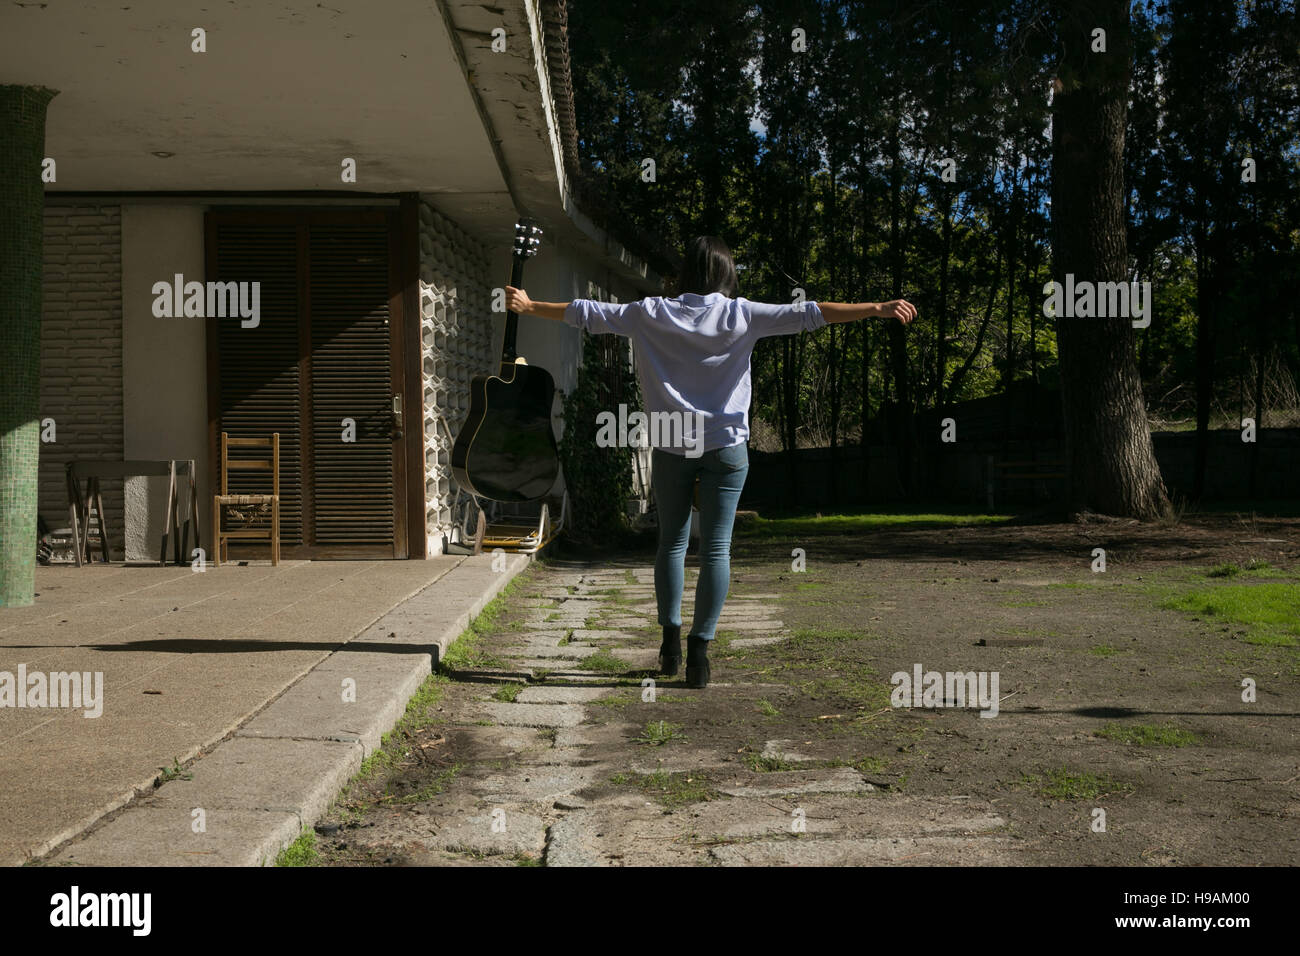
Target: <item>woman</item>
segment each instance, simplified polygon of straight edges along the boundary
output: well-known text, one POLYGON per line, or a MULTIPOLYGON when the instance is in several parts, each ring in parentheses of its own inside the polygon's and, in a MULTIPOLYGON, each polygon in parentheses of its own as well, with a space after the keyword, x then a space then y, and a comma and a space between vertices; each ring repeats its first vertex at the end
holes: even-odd
POLYGON ((664 628, 659 660, 661 674, 675 676, 682 659, 680 609, 694 485, 699 478, 700 570, 686 660, 687 686, 705 688, 711 673, 707 654, 729 586, 729 555, 734 516, 747 473, 748 408, 751 396, 750 355, 758 338, 799 332, 870 317, 893 318, 905 324, 916 316, 915 308, 904 300, 857 304, 802 302, 784 305, 756 303, 739 296, 736 269, 727 245, 717 237, 701 236, 689 244, 676 298, 653 297, 621 305, 581 299, 565 303, 534 302, 524 290, 506 287, 508 310, 561 321, 595 334, 618 334, 632 337, 642 395, 652 420, 703 423, 702 434, 686 435, 690 425, 682 425, 682 451, 676 452, 661 444, 652 451, 652 482, 658 510, 659 542, 655 573, 659 624, 664 628))

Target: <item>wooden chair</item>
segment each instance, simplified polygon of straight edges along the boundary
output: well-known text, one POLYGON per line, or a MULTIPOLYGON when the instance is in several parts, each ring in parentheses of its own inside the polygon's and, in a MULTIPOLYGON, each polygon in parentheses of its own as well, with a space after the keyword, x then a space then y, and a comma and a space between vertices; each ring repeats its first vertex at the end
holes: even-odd
POLYGON ((227 556, 229 538, 247 538, 270 539, 272 565, 278 565, 280 557, 280 514, 279 469, 280 462, 279 433, 273 433, 270 438, 230 438, 224 430, 221 437, 220 480, 220 493, 214 495, 213 516, 214 542, 213 565, 219 567, 223 556, 227 556), (269 506, 271 511, 270 528, 247 528, 235 530, 222 530, 221 515, 223 506, 269 506), (228 479, 230 470, 243 471, 271 471, 272 494, 229 494, 228 479), (230 460, 229 447, 269 448, 270 460, 230 460))

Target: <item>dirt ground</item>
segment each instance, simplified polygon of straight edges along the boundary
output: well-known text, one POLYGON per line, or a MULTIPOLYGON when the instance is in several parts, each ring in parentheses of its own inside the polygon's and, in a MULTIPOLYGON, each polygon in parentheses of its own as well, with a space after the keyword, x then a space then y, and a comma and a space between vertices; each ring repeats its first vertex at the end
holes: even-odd
MULTIPOLYGON (((323 864, 546 865, 726 864, 1295 865, 1300 848, 1300 646, 1258 641, 1250 626, 1160 606, 1174 596, 1216 585, 1215 566, 1266 567, 1268 582, 1300 588, 1300 519, 1188 516, 1172 528, 1128 522, 954 526, 897 525, 837 535, 806 528, 738 532, 733 544, 732 587, 713 653, 713 686, 687 690, 681 678, 655 678, 655 696, 646 700, 659 634, 654 615, 652 541, 608 555, 566 552, 537 563, 516 580, 470 655, 440 680, 417 722, 393 736, 384 765, 353 785, 316 832, 323 864), (998 674, 998 716, 984 719, 972 706, 891 706, 892 674, 926 671, 998 674), (1106 570, 1093 571, 1095 547, 1105 549, 1106 570), (1242 701, 1246 678, 1256 685, 1256 701, 1242 701), (793 569, 793 549, 803 549, 805 569, 793 569)), ((694 589, 689 571, 682 619, 689 625, 694 589)))

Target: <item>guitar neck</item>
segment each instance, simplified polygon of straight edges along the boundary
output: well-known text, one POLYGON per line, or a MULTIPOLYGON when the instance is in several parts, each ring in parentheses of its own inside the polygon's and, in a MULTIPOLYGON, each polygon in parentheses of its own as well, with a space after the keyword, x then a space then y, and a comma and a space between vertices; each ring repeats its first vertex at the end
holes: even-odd
MULTIPOLYGON (((504 335, 501 362, 503 369, 507 366, 512 366, 517 358, 516 343, 518 316, 514 311, 507 310, 507 316, 504 335)), ((513 258, 511 284, 514 288, 522 287, 523 265, 523 258, 516 254, 513 258)))

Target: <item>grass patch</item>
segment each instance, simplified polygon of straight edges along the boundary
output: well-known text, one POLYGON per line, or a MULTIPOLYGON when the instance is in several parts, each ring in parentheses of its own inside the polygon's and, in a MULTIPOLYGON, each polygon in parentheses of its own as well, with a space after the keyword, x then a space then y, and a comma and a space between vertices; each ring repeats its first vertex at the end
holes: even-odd
POLYGON ((1199 590, 1165 601, 1161 606, 1245 626, 1248 630, 1243 640, 1253 644, 1273 646, 1296 646, 1300 641, 1300 587, 1290 583, 1264 582, 1263 583, 1222 585, 1199 590))
POLYGON ((274 866, 279 867, 306 867, 320 865, 320 855, 316 849, 315 832, 311 829, 305 828, 297 839, 278 854, 274 866))
POLYGON ((448 785, 461 769, 461 765, 457 764, 439 771, 432 779, 413 791, 400 795, 392 792, 391 783, 384 794, 377 802, 390 806, 401 806, 424 802, 445 792, 448 785))
POLYGON ((1122 649, 1106 644, 1100 644, 1089 648, 1088 653, 1094 656, 1105 658, 1110 657, 1123 652, 1122 649))
POLYGON ((174 757, 172 767, 160 767, 161 772, 154 784, 155 788, 159 787, 168 782, 175 779, 193 780, 193 773, 182 770, 179 764, 178 759, 174 757))
POLYGON ((1009 515, 965 514, 899 511, 856 514, 840 514, 807 516, 757 517, 735 528, 734 536, 744 538, 767 538, 833 534, 856 534, 884 528, 927 528, 990 525, 1004 523, 1013 518, 1009 515))
POLYGON ((858 631, 836 627, 798 628, 775 655, 769 647, 763 654, 734 653, 729 659, 740 659, 750 670, 749 677, 757 681, 776 679, 795 687, 804 695, 821 700, 833 700, 835 709, 846 706, 875 711, 888 708, 891 687, 880 680, 877 670, 860 660, 862 642, 873 638, 858 631))
POLYGON ((785 643, 786 647, 794 649, 806 650, 821 646, 825 643, 868 639, 868 635, 851 628, 829 627, 811 627, 795 629, 785 643))
POLYGON ((875 756, 867 756, 855 761, 850 761, 843 758, 833 758, 825 763, 826 768, 831 769, 843 767, 850 767, 863 774, 881 774, 885 772, 887 764, 883 759, 875 756))
POLYGON ((654 746, 660 746, 675 740, 687 740, 683 725, 669 723, 661 720, 649 722, 640 737, 636 738, 637 743, 644 743, 654 746))
POLYGON ((1048 770, 1041 774, 1023 775, 1019 785, 1028 787, 1041 796, 1070 800, 1094 799, 1105 794, 1131 792, 1132 786, 1118 782, 1106 775, 1098 775, 1086 772, 1074 773, 1063 767, 1058 769, 1048 770))
POLYGON ((675 808, 691 804, 719 799, 723 795, 712 788, 706 775, 699 773, 657 771, 649 774, 638 774, 620 773, 611 777, 610 782, 617 785, 631 785, 657 799, 667 808, 675 808))
POLYGON ((766 717, 779 717, 781 713, 771 702, 766 699, 760 699, 757 704, 760 714, 766 717))
POLYGON ((483 643, 489 633, 498 628, 498 621, 509 605, 508 599, 517 588, 517 576, 490 602, 482 610, 450 646, 439 663, 453 669, 467 669, 502 666, 502 660, 484 650, 483 643))
POLYGON ((519 694, 526 685, 518 682, 509 682, 501 685, 492 696, 493 700, 512 703, 516 701, 519 694))
POLYGON ((628 662, 614 656, 607 649, 601 649, 596 653, 583 658, 575 664, 579 669, 609 674, 626 672, 629 666, 628 662))
POLYGON ((1095 736, 1135 746, 1153 746, 1182 747, 1198 741, 1198 736, 1193 733, 1166 726, 1144 725, 1124 726, 1117 724, 1109 724, 1103 728, 1095 732, 1095 736))
POLYGON ((415 735, 437 723, 433 709, 442 699, 444 687, 451 680, 443 674, 431 674, 409 701, 405 711, 392 730, 382 735, 380 747, 364 760, 359 770, 347 784, 335 804, 335 808, 345 820, 354 821, 360 819, 368 808, 368 803, 354 800, 359 790, 381 772, 387 772, 395 768, 402 758, 406 743, 415 735))
POLYGON ((1275 568, 1267 561, 1260 559, 1249 559, 1244 566, 1239 566, 1234 563, 1225 563, 1217 565, 1205 573, 1208 578, 1228 578, 1244 574, 1259 578, 1273 578, 1285 576, 1284 572, 1275 568))
POLYGON ((757 773, 782 772, 800 769, 795 762, 785 760, 774 756, 766 756, 748 751, 742 757, 742 761, 749 770, 757 773))

